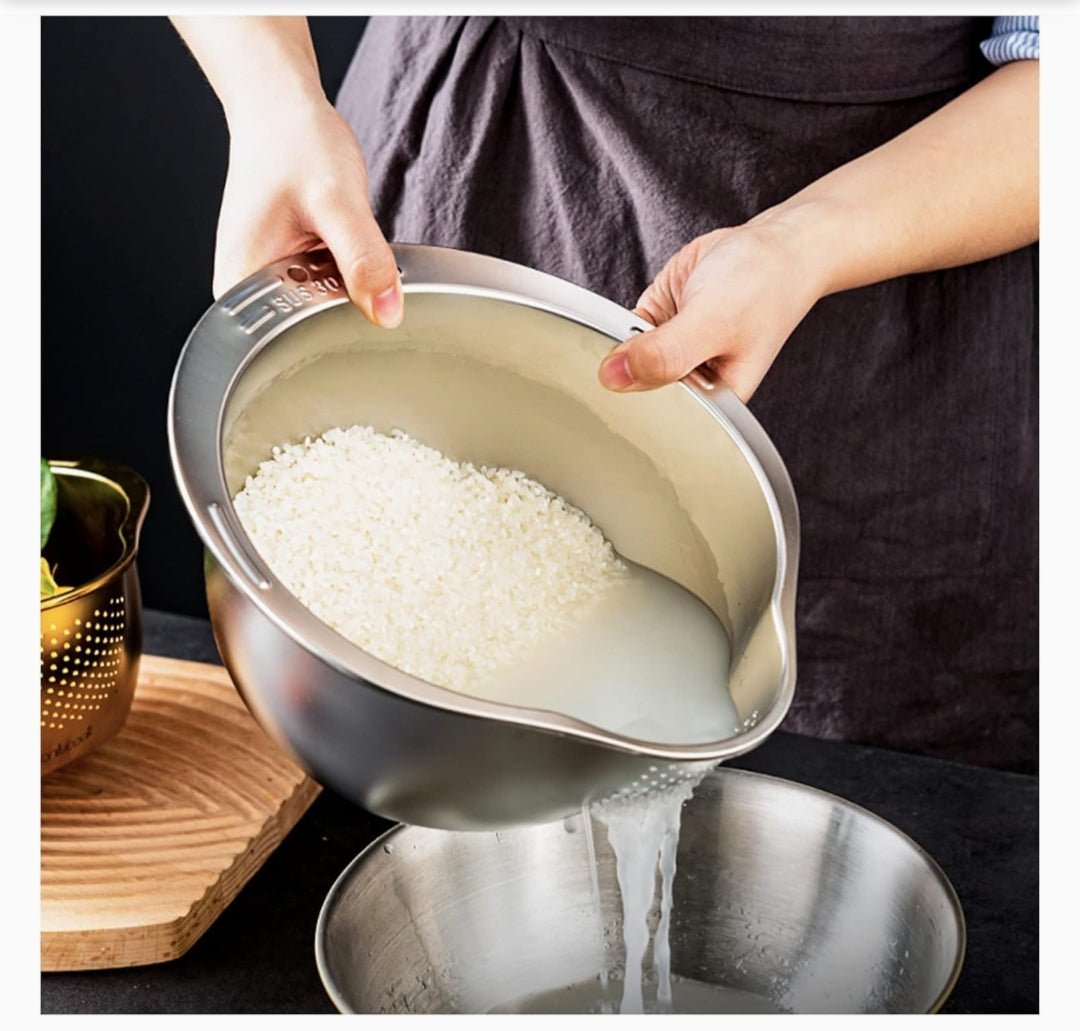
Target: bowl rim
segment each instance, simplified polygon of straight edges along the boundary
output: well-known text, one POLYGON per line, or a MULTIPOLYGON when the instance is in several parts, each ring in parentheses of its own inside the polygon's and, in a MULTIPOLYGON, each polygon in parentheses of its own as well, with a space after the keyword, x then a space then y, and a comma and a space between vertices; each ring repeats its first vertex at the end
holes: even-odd
POLYGON ((71 460, 47 459, 48 465, 58 479, 66 477, 97 480, 110 486, 126 500, 127 512, 117 532, 122 546, 121 555, 103 571, 92 578, 67 590, 41 600, 42 613, 87 596, 120 576, 134 561, 137 555, 140 532, 149 504, 149 486, 142 476, 127 466, 93 457, 85 457, 71 460))
MULTIPOLYGON (((245 598, 283 634, 339 674, 404 699, 460 715, 492 719, 605 746, 627 754, 678 761, 717 760, 750 751, 776 729, 790 708, 796 677, 794 607, 799 548, 799 516, 791 480, 777 450, 755 418, 730 389, 694 373, 665 389, 685 390, 727 430, 761 485, 773 524, 777 548, 777 568, 768 610, 781 651, 781 682, 774 704, 751 726, 718 742, 672 745, 625 736, 560 713, 471 697, 405 672, 377 658, 325 624, 292 595, 261 560, 241 526, 225 483, 222 456, 223 417, 236 385, 258 354, 281 334, 312 315, 350 302, 330 253, 322 248, 278 260, 253 274, 220 297, 197 322, 180 353, 170 391, 167 417, 170 454, 179 492, 206 550, 245 598)), ((403 292, 478 295, 545 311, 591 329, 617 342, 656 327, 611 301, 560 278, 498 258, 445 247, 394 243, 392 248, 401 271, 403 292)))
MULTIPOLYGON (((943 890, 956 920, 957 946, 950 972, 937 996, 925 1012, 930 1015, 938 1013, 955 989, 966 957, 967 945, 967 927, 964 912, 956 889, 936 859, 906 832, 867 808, 825 790, 774 775, 719 765, 708 773, 703 780, 738 779, 770 783, 795 796, 809 796, 818 801, 841 806, 861 818, 877 825, 909 847, 943 890)), ((490 831, 446 831, 397 823, 381 833, 365 846, 346 866, 334 881, 320 907, 315 929, 314 947, 317 970, 324 989, 340 1013, 354 1014, 331 976, 326 945, 332 911, 340 896, 359 874, 362 868, 374 860, 381 862, 378 855, 392 853, 394 840, 412 831, 423 835, 474 834, 505 834, 528 833, 529 825, 490 831)), ((567 818, 573 820, 581 817, 580 813, 567 818)), ((693 806, 693 796, 685 805, 693 806)))

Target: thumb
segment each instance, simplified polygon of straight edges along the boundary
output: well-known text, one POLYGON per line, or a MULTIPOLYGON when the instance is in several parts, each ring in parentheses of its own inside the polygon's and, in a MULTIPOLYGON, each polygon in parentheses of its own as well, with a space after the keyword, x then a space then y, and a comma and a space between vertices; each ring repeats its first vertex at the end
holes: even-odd
POLYGON ((399 325, 403 317, 403 297, 397 263, 365 200, 357 203, 356 198, 339 194, 319 212, 317 230, 334 257, 351 300, 371 322, 389 329, 399 325))
MULTIPOLYGON (((609 389, 619 391, 647 390, 676 382, 715 354, 716 328, 707 314, 689 306, 654 329, 635 334, 614 348, 601 364, 598 373, 601 384, 609 389)), ((638 310, 637 314, 649 317, 649 312, 638 310)))

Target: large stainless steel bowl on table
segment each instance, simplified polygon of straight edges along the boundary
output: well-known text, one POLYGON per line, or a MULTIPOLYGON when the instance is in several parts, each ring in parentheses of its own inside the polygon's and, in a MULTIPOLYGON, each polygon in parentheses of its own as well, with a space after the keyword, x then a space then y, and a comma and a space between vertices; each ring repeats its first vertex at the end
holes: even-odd
MULTIPOLYGON (((682 812, 669 936, 675 1012, 924 1013, 939 1010, 956 982, 965 953, 965 921, 954 889, 932 858, 895 827, 848 801, 777 778, 722 767, 706 777, 682 812)), ((624 959, 622 909, 614 854, 600 825, 595 830, 596 867, 592 869, 581 815, 559 822, 477 835, 398 826, 370 845, 340 876, 323 905, 316 932, 316 958, 323 983, 339 1011, 360 1013, 598 1012, 604 998, 618 1006, 624 959)), ((645 954, 645 1008, 658 995, 652 949, 645 954)), ((648 925, 655 931, 660 909, 654 902, 648 925)))
POLYGON ((598 385, 596 367, 613 345, 650 326, 612 302, 549 275, 481 255, 427 246, 397 245, 395 249, 406 295, 406 320, 392 332, 370 325, 349 300, 327 251, 298 255, 263 269, 221 298, 196 325, 179 358, 168 407, 170 445, 178 486, 206 550, 206 583, 211 620, 223 659, 255 718, 320 781, 377 814, 408 823, 448 829, 479 829, 557 819, 634 781, 656 763, 717 762, 755 747, 777 727, 789 707, 795 683, 794 604, 798 547, 797 511, 789 477, 765 433, 733 393, 696 377, 657 391, 618 395, 598 385), (711 606, 732 642, 731 692, 745 729, 725 740, 677 746, 621 736, 560 714, 471 698, 401 672, 347 641, 303 606, 266 567, 238 522, 231 499, 276 445, 355 423, 404 431, 455 460, 520 469, 588 513, 622 555, 675 580, 711 606))

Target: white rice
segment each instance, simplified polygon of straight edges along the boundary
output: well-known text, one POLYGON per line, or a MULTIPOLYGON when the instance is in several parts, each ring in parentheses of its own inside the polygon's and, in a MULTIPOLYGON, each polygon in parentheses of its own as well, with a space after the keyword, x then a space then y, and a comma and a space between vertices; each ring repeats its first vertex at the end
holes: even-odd
POLYGON ((390 664, 432 682, 460 691, 515 661, 546 634, 557 633, 589 601, 626 573, 626 566, 585 514, 521 472, 454 462, 396 429, 389 436, 362 426, 328 430, 321 438, 275 448, 234 499, 240 521, 272 571, 307 608, 345 637, 390 664))

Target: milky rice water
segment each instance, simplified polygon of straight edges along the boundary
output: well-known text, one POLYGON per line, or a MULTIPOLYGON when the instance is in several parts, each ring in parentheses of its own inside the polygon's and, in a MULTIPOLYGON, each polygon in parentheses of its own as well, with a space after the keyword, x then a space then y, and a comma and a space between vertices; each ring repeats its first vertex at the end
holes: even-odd
MULTIPOLYGON (((719 622, 705 604, 673 581, 621 558, 584 513, 519 471, 454 462, 398 430, 386 435, 360 425, 277 447, 233 499, 241 524, 274 574, 312 612, 346 638, 391 665, 433 683, 476 697, 567 714, 610 731, 657 742, 684 744, 720 740, 743 728, 727 689, 729 646, 719 622)), ((665 856, 665 911, 669 913, 679 809, 705 771, 699 770, 690 786, 609 800, 598 814, 607 826, 621 867, 645 868, 631 899, 624 894, 624 927, 638 936, 629 945, 623 1011, 641 1011, 640 965, 645 945, 638 940, 652 896, 658 860, 665 856), (634 824, 656 826, 655 834, 617 833, 620 809, 634 824)), ((670 1006, 670 988, 665 988, 666 925, 655 943, 662 1009, 670 1006)))

